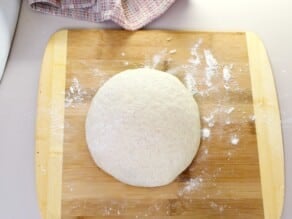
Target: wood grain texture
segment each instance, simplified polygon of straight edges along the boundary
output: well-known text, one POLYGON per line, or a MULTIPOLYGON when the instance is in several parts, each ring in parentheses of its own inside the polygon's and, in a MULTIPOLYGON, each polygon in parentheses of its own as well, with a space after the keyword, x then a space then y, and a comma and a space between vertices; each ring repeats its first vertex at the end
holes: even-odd
POLYGON ((41 211, 42 218, 49 219, 60 218, 61 212, 61 193, 62 171, 63 149, 63 134, 64 112, 64 92, 66 67, 67 31, 63 30, 53 35, 49 42, 43 59, 42 72, 40 79, 38 103, 38 110, 36 130, 36 177, 39 204, 41 211))
POLYGON ((258 144, 259 157, 261 166, 260 165, 261 178, 270 180, 262 180, 262 190, 263 194, 266 218, 281 218, 284 198, 284 170, 283 147, 281 129, 280 116, 276 91, 272 71, 266 51, 260 39, 254 33, 246 33, 249 54, 249 58, 253 95, 254 108, 256 119, 257 140, 258 144))
MULTIPOLYGON (((258 112, 253 103, 255 99, 254 89, 262 89, 262 86, 254 86, 254 80, 249 73, 257 74, 253 67, 257 62, 249 52, 256 53, 253 42, 245 33, 220 33, 157 31, 143 31, 131 32, 123 31, 69 30, 67 39, 50 40, 44 59, 40 89, 45 93, 39 96, 37 134, 37 179, 39 198, 42 214, 45 215, 57 209, 56 218, 70 219, 91 218, 134 218, 138 217, 157 218, 195 218, 265 218, 273 218, 266 208, 281 209, 281 194, 277 200, 272 195, 265 195, 265 191, 274 191, 271 186, 282 186, 283 182, 281 177, 272 184, 266 183, 270 176, 277 177, 276 172, 271 175, 271 169, 262 165, 262 156, 268 156, 276 162, 279 157, 274 160, 272 151, 257 147, 262 138, 269 141, 265 134, 258 135, 259 127, 256 114, 256 126, 252 116, 258 112), (155 188, 141 188, 128 186, 117 181, 95 166, 86 147, 84 124, 87 111, 92 98, 100 86, 113 75, 125 69, 146 66, 172 72, 186 85, 190 75, 196 82, 195 88, 199 91, 195 96, 200 108, 203 128, 209 128, 211 135, 207 138, 203 138, 199 151, 191 166, 172 183, 166 186, 155 188), (48 104, 52 99, 50 82, 62 84, 62 80, 56 82, 44 75, 56 67, 56 63, 46 60, 52 60, 52 49, 55 44, 66 45, 66 87, 58 91, 60 99, 63 98, 63 111, 58 111, 58 122, 60 129, 59 137, 63 136, 63 164, 58 179, 53 179, 58 186, 62 181, 61 193, 61 202, 59 208, 50 206, 46 203, 48 191, 47 187, 49 178, 38 165, 47 166, 51 132, 50 125, 55 117, 49 116, 40 109, 50 109, 48 104), (228 82, 223 78, 225 69, 229 70, 232 76, 228 82), (205 119, 213 115, 214 124, 207 123, 205 119), (231 139, 235 136, 239 140, 238 144, 232 144, 231 139), (212 74, 212 81, 206 80, 207 71, 212 74), (213 65, 211 55, 218 64, 213 65), (196 57, 201 63, 194 64, 196 57), (259 153, 267 154, 259 157, 259 153), (261 174, 264 170, 268 174, 261 174)), ((277 133, 280 137, 273 140, 278 147, 282 147, 281 136, 281 128, 277 133)), ((260 90, 261 95, 266 91, 260 90)), ((271 103, 277 105, 277 101, 271 103)), ((274 122, 278 122, 276 116, 274 122)))

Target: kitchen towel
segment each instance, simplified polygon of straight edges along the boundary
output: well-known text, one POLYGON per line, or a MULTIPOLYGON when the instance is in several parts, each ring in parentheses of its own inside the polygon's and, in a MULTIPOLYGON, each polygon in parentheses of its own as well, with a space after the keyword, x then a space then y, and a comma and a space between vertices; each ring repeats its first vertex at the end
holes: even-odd
POLYGON ((149 23, 164 13, 176 0, 28 0, 29 4, 33 10, 45 13, 56 15, 66 16, 78 19, 90 21, 95 22, 100 22, 108 20, 111 20, 126 29, 131 30, 135 30, 140 28, 149 23))

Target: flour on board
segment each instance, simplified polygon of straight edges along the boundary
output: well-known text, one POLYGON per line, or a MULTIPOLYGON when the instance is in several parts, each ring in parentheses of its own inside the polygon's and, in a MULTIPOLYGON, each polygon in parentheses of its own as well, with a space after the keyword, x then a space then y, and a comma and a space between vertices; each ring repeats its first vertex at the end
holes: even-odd
POLYGON ((147 68, 151 68, 156 69, 167 60, 167 57, 169 54, 167 49, 164 49, 159 52, 153 55, 152 59, 150 59, 150 63, 149 64, 147 59, 146 58, 146 63, 145 67, 147 68))
POLYGON ((223 73, 222 71, 223 75, 223 79, 225 82, 229 82, 229 81, 231 78, 231 71, 233 67, 233 65, 231 64, 229 65, 225 65, 223 68, 223 73))
POLYGON ((237 145, 238 144, 240 139, 239 139, 238 135, 235 134, 230 137, 230 141, 232 145, 237 145))
POLYGON ((207 123, 209 127, 213 127, 215 123, 214 116, 213 112, 212 114, 211 114, 207 116, 203 116, 203 120, 207 123))
MULTIPOLYGON (((234 82, 233 69, 233 64, 220 65, 210 49, 201 49, 204 40, 200 39, 190 48, 186 62, 165 70, 169 73, 183 78, 183 82, 187 88, 193 95, 197 95, 201 98, 208 97, 209 92, 213 92, 217 87, 216 81, 221 80, 227 93, 230 87, 230 81, 234 82), (203 79, 197 82, 197 69, 203 69, 203 79)), ((206 114, 202 115, 202 119, 205 124, 201 131, 202 140, 210 143, 211 131, 212 127, 219 124, 227 125, 231 125, 231 117, 236 109, 232 106, 227 107, 220 105, 219 98, 214 107, 206 114)), ((206 183, 211 183, 212 186, 217 187, 215 178, 221 175, 221 166, 214 171, 210 173, 208 169, 199 171, 198 175, 188 179, 177 191, 177 196, 181 199, 176 205, 183 205, 184 199, 188 200, 189 195, 197 191, 206 183)), ((74 107, 74 103, 81 103, 85 99, 87 94, 80 84, 77 78, 73 78, 71 84, 66 93, 65 100, 65 106, 74 107)), ((160 69, 166 61, 172 60, 169 57, 175 57, 175 53, 181 52, 175 48, 170 49, 163 49, 151 57, 148 57, 143 64, 144 67, 160 69)), ((155 215, 155 212, 163 212, 168 215, 171 207, 169 203, 166 205, 159 201, 152 204, 143 212, 136 217, 141 216, 155 215)), ((125 203, 110 203, 103 207, 102 212, 103 215, 119 215, 125 213, 127 207, 125 203)), ((209 157, 213 153, 212 149, 212 145, 204 145, 199 154, 198 160, 203 157, 202 162, 209 157)), ((226 137, 229 144, 238 145, 240 141, 238 133, 226 137)), ((210 208, 223 212, 226 207, 210 200, 210 208)), ((235 153, 237 147, 231 147, 224 155, 226 160, 230 160, 235 153)), ((206 193, 202 198, 210 199, 213 194, 206 193)), ((129 61, 121 60, 125 67, 129 65, 129 61)), ((256 118, 252 115, 249 120, 253 122, 256 118)), ((127 53, 123 52, 120 55, 125 58, 127 53)), ((165 41, 172 41, 171 36, 165 41)), ((182 206, 180 211, 184 211, 184 206, 182 206)), ((67 188, 72 192, 74 189, 67 188)), ((216 194, 221 191, 216 191, 216 194)))
POLYGON ((203 181, 203 178, 199 176, 199 177, 194 178, 190 178, 187 182, 186 181, 184 187, 178 191, 178 196, 181 197, 188 194, 197 189, 199 189, 199 188, 203 181))
POLYGON ((213 76, 217 73, 218 68, 218 64, 217 61, 210 50, 209 49, 205 49, 204 51, 205 61, 207 66, 205 68, 205 82, 208 87, 211 87, 212 85, 212 80, 213 76))
POLYGON ((190 52, 191 57, 188 60, 189 63, 192 64, 197 65, 201 64, 201 61, 200 56, 198 50, 201 45, 203 41, 201 38, 191 47, 190 52))
POLYGON ((203 128, 201 131, 202 135, 201 133, 203 139, 206 139, 210 137, 211 132, 209 128, 203 128))
POLYGON ((68 106, 74 107, 74 104, 77 103, 81 103, 83 102, 85 97, 87 94, 87 92, 83 89, 82 88, 77 78, 75 76, 72 80, 71 84, 68 89, 65 95, 65 107, 70 107, 68 106))

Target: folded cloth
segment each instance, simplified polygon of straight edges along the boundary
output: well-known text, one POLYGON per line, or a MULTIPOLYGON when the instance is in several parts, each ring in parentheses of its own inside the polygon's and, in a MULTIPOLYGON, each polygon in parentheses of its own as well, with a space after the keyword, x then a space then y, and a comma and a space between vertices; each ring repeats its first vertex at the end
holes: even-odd
POLYGON ((66 16, 82 20, 85 20, 95 22, 100 22, 108 20, 111 20, 126 29, 131 30, 135 30, 140 28, 149 23, 164 13, 176 0, 28 0, 29 3, 32 9, 41 12, 56 15, 66 16))

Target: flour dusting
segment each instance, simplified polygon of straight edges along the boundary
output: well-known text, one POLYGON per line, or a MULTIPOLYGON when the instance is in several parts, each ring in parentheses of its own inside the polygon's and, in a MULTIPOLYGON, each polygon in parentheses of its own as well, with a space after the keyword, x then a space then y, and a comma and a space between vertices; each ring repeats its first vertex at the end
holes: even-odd
POLYGON ((198 92, 196 85, 197 85, 196 82, 196 81, 192 73, 186 73, 184 78, 185 84, 188 90, 194 95, 198 92))
POLYGON ((201 131, 202 138, 205 139, 209 138, 211 134, 211 132, 209 128, 203 128, 201 131))
POLYGON ((82 103, 83 102, 85 97, 87 94, 87 93, 81 86, 77 78, 75 76, 72 80, 71 84, 68 89, 65 95, 65 107, 70 107, 68 106, 74 107, 74 104, 78 103, 82 103))
POLYGON ((192 64, 197 65, 201 64, 201 61, 200 56, 198 52, 198 50, 201 45, 203 41, 204 40, 200 39, 193 45, 195 46, 191 47, 190 52, 191 57, 188 60, 189 63, 192 64))
POLYGON ((212 79, 216 72, 217 74, 218 67, 218 63, 217 61, 210 50, 209 49, 205 49, 204 52, 205 59, 207 66, 205 68, 205 82, 208 87, 211 87, 213 85, 212 80, 212 79))
POLYGON ((228 114, 229 114, 233 112, 235 108, 234 107, 230 107, 224 111, 228 114))
POLYGON ((227 65, 223 67, 223 78, 225 82, 229 82, 229 81, 231 78, 231 71, 233 67, 233 65, 227 65))
POLYGON ((212 201, 209 203, 211 208, 215 210, 218 210, 221 214, 227 206, 225 205, 220 205, 213 201, 212 201))
POLYGON ((238 135, 235 134, 231 136, 230 141, 232 145, 237 145, 239 143, 239 139, 238 135))
POLYGON ((179 66, 173 68, 171 68, 166 71, 168 73, 173 75, 177 75, 181 70, 182 72, 183 67, 179 66))
POLYGON ((203 178, 199 176, 199 177, 189 179, 187 182, 186 181, 184 187, 178 191, 178 196, 181 197, 185 195, 187 195, 191 193, 193 191, 199 189, 199 188, 203 181, 203 178))
POLYGON ((230 65, 225 65, 223 68, 222 74, 223 74, 224 85, 223 85, 226 91, 228 91, 230 88, 229 82, 231 78, 231 72, 233 68, 233 64, 228 64, 230 65))
POLYGON ((255 115, 252 115, 249 117, 250 121, 254 122, 256 118, 255 119, 255 115))
POLYGON ((227 125, 230 125, 231 123, 230 117, 229 119, 228 117, 225 121, 226 126, 227 125))
POLYGON ((206 49, 205 48, 204 52, 206 63, 209 68, 216 68, 218 67, 218 63, 216 59, 214 57, 211 51, 212 50, 206 49))
POLYGON ((227 160, 230 160, 232 156, 232 152, 230 151, 228 151, 227 154, 227 160))
POLYGON ((126 208, 128 207, 128 203, 125 201, 121 202, 121 201, 112 200, 110 201, 104 205, 99 207, 103 216, 118 216, 125 212, 126 208))
POLYGON ((207 123, 209 127, 213 127, 215 123, 214 116, 214 114, 211 114, 207 116, 203 116, 203 120, 207 123))
POLYGON ((163 63, 166 59, 168 52, 168 50, 167 49, 163 49, 163 50, 156 54, 152 57, 152 63, 150 64, 150 68, 156 69, 157 68, 159 64, 163 63))
MULTIPOLYGON (((212 80, 215 75, 218 71, 218 63, 216 59, 212 54, 211 50, 207 49, 203 50, 203 54, 200 54, 199 49, 204 40, 200 39, 190 48, 190 58, 188 59, 188 63, 183 64, 181 68, 177 68, 168 70, 171 74, 177 75, 177 72, 184 72, 184 81, 186 86, 190 92, 194 95, 209 96, 209 92, 215 91, 217 88, 213 84, 212 80), (198 84, 196 80, 197 69, 205 63, 206 64, 204 77, 205 85, 207 85, 207 88, 201 86, 201 84, 198 84), (204 62, 201 60, 204 59, 204 62)), ((211 122, 209 126, 212 126, 211 122)))
POLYGON ((74 192, 72 191, 74 190, 72 185, 71 184, 67 184, 69 185, 66 185, 66 187, 70 192, 74 192))
POLYGON ((208 155, 209 151, 208 153, 208 149, 205 149, 204 152, 205 155, 208 155))
POLYGON ((229 90, 230 88, 230 86, 226 84, 222 85, 224 86, 225 90, 229 90))

